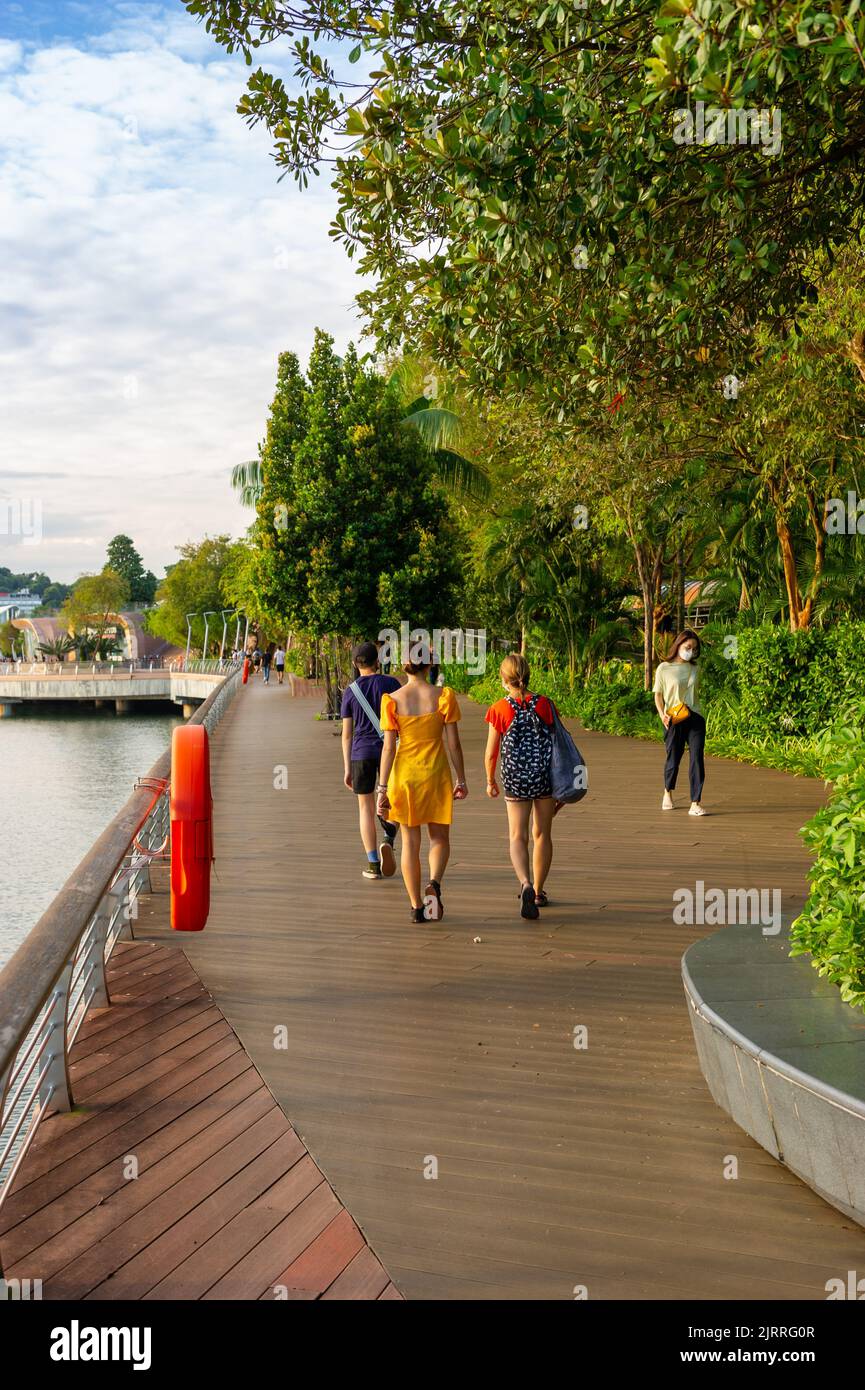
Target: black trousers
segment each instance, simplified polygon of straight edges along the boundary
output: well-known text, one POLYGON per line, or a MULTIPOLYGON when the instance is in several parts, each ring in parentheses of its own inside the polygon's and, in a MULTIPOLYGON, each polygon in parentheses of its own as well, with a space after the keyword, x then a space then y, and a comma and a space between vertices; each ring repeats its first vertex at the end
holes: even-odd
POLYGON ((675 724, 671 723, 665 731, 666 758, 664 772, 664 784, 667 791, 675 790, 679 768, 686 745, 689 749, 689 776, 691 800, 700 802, 705 779, 704 755, 706 732, 706 724, 703 716, 692 711, 687 719, 675 724))

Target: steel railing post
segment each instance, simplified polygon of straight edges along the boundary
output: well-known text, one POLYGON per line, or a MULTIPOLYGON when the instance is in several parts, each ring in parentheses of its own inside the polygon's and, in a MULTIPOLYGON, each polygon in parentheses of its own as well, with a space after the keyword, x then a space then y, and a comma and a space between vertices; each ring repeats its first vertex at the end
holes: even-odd
POLYGON ((68 1072, 67 1033, 70 985, 73 969, 73 958, 64 967, 52 993, 47 1016, 49 1035, 45 1074, 41 1083, 39 1096, 40 1102, 47 1112, 71 1110, 73 1105, 71 1085, 68 1072))
POLYGON ((105 964, 105 956, 108 933, 111 921, 110 899, 113 895, 109 892, 108 901, 104 900, 100 906, 95 919, 93 930, 87 952, 85 964, 92 984, 92 994, 88 1007, 99 1008, 108 1008, 110 1003, 105 964))

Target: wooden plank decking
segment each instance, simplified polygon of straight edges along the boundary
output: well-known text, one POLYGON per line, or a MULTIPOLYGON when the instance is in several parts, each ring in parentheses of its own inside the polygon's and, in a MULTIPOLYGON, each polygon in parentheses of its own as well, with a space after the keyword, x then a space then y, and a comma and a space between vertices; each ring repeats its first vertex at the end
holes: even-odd
POLYGON ((826 1280, 865 1266, 865 1232, 833 1210, 733 1125, 713 1104, 698 1070, 680 979, 680 954, 708 928, 673 925, 673 891, 693 885, 780 888, 787 918, 803 901, 807 860, 795 832, 822 798, 817 783, 710 759, 706 801, 714 814, 698 822, 679 811, 660 813, 660 746, 596 735, 581 738, 592 771, 590 796, 558 817, 550 905, 536 925, 520 922, 507 854, 504 807, 483 797, 481 711, 463 700, 470 799, 457 807, 443 923, 411 926, 401 880, 364 881, 354 797, 342 787, 337 725, 314 720, 319 703, 257 680, 240 692, 212 740, 217 855, 210 922, 202 935, 169 940, 164 885, 155 884, 150 915, 111 963, 116 1006, 90 1019, 74 1049, 74 1079, 85 1109, 46 1123, 0 1216, 0 1244, 8 1276, 43 1278, 46 1297, 269 1298, 284 1284, 292 1298, 570 1299, 581 1285, 592 1299, 824 1299, 826 1280), (577 1025, 588 1028, 588 1048, 572 1046, 577 1025), (730 1155, 738 1159, 738 1179, 723 1176, 730 1155), (133 1155, 140 1177, 128 1180, 123 1165, 133 1155))
MULTIPOLYGON (((46 1300, 398 1298, 381 1265, 303 1145, 176 941, 162 943, 140 939, 117 946, 109 968, 112 1007, 91 1013, 73 1047, 71 1074, 78 1109, 49 1118, 39 1129, 12 1192, 0 1212, 0 1244, 6 1277, 41 1279, 46 1300)), ((167 899, 163 886, 142 929, 164 922, 167 899)))
POLYGON ((570 1299, 581 1284, 591 1298, 822 1299, 827 1279, 865 1265, 865 1232, 832 1209, 742 1133, 712 1102, 698 1069, 679 973, 682 950, 709 928, 673 925, 673 891, 691 885, 781 888, 787 918, 803 901, 807 860, 796 831, 822 798, 820 785, 765 770, 710 759, 705 820, 687 818, 687 777, 674 814, 660 813, 661 747, 598 735, 582 738, 591 769, 591 794, 558 818, 550 906, 537 925, 520 922, 507 854, 504 807, 483 797, 481 711, 462 700, 471 798, 457 809, 443 923, 411 926, 401 880, 363 881, 354 797, 342 787, 337 725, 314 721, 318 703, 257 681, 241 692, 214 739, 217 856, 212 915, 205 933, 183 944, 296 1128, 406 1297, 570 1299), (573 1029, 588 1027, 588 1049, 573 1048, 573 1029), (723 1177, 728 1154, 739 1158, 738 1179, 723 1177), (275 770, 287 767, 289 790, 275 790, 275 770), (273 1046, 279 1027, 287 1032, 287 1048, 273 1046))

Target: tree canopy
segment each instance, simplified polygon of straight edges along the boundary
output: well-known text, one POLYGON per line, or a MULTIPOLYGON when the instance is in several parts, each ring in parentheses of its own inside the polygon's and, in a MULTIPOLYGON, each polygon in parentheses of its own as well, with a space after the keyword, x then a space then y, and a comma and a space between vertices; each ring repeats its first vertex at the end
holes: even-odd
POLYGON ((227 534, 215 537, 206 537, 199 543, 189 542, 178 547, 181 558, 167 569, 166 575, 157 592, 157 607, 147 614, 147 625, 150 631, 179 646, 186 646, 188 632, 187 615, 191 615, 192 644, 199 650, 203 649, 205 629, 204 613, 210 613, 208 639, 218 645, 222 635, 221 611, 232 605, 225 592, 225 578, 242 544, 232 541, 227 534))
POLYGON ((861 228, 865 19, 858 14, 859 2, 668 0, 660 7, 631 0, 591 3, 497 0, 355 5, 329 0, 275 6, 268 0, 184 0, 220 43, 253 59, 263 46, 289 39, 300 91, 258 67, 239 106, 250 123, 264 122, 273 134, 278 165, 304 182, 327 161, 341 202, 333 233, 376 281, 359 299, 381 344, 427 351, 481 386, 536 391, 566 416, 590 386, 642 377, 678 390, 682 372, 732 370, 749 362, 751 330, 761 319, 788 326, 815 292, 815 282, 836 251, 858 237, 861 228))
POLYGON ((129 592, 129 601, 137 605, 146 605, 153 602, 157 586, 157 579, 150 570, 146 571, 141 558, 130 537, 123 534, 119 534, 110 541, 107 551, 107 566, 122 577, 126 582, 129 592))
POLYGON ((61 610, 61 617, 69 633, 77 638, 76 645, 83 656, 82 646, 95 655, 108 654, 104 649, 106 631, 115 616, 121 612, 129 597, 128 585, 121 575, 107 567, 97 574, 81 576, 75 583, 61 610))
POLYGON ((305 377, 293 353, 280 355, 277 385, 260 459, 261 489, 253 535, 255 550, 250 569, 250 599, 256 618, 321 637, 327 634, 360 635, 405 621, 430 628, 451 623, 459 563, 442 489, 436 479, 433 457, 417 431, 406 422, 399 392, 375 371, 360 363, 353 348, 340 360, 329 336, 318 330, 305 377))

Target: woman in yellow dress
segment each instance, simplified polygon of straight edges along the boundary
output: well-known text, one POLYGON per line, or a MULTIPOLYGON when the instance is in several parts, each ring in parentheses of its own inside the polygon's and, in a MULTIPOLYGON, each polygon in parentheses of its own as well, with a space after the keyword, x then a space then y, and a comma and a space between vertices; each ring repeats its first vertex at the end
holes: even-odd
POLYGON ((405 662, 408 681, 400 690, 382 696, 380 719, 384 740, 377 793, 377 813, 403 826, 401 869, 410 900, 412 921, 442 920, 441 883, 450 853, 449 835, 454 801, 467 797, 463 755, 457 727, 461 712, 453 690, 430 685, 428 680, 429 664, 405 662), (429 881, 421 896, 421 827, 427 825, 429 839, 429 881), (448 758, 454 767, 455 782, 451 776, 448 758))

